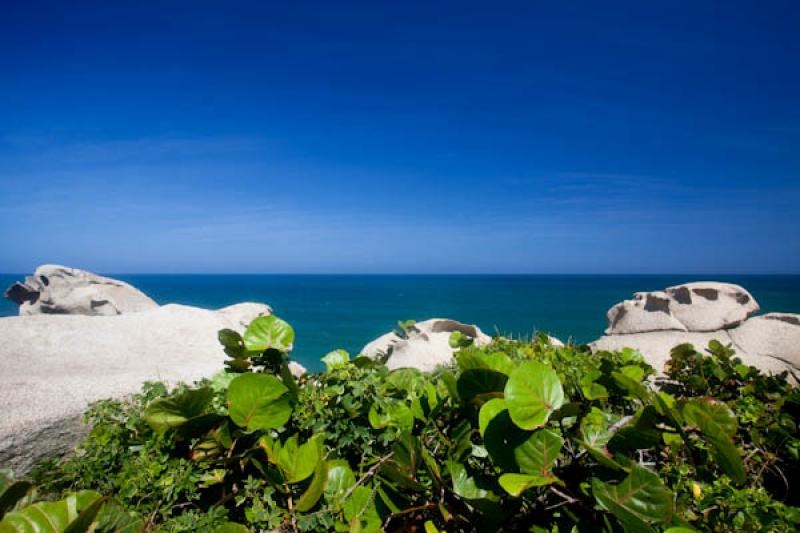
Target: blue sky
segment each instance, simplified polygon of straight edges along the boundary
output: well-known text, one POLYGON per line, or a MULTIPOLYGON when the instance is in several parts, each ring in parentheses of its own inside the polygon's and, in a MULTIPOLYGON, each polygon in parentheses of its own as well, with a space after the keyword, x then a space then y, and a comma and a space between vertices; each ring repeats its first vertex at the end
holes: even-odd
POLYGON ((519 2, 64 2, 5 2, 0 27, 0 272, 26 272, 47 261, 105 272, 263 272, 800 273, 800 2, 535 2, 519 2))

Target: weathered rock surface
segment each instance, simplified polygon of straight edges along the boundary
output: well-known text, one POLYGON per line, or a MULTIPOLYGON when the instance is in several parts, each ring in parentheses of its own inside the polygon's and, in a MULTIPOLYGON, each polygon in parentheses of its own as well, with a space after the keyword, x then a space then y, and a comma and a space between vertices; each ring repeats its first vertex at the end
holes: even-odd
POLYGON ((449 363, 452 358, 454 350, 449 346, 449 339, 452 332, 458 331, 474 340, 475 344, 480 345, 488 344, 491 338, 482 332, 477 326, 464 324, 451 319, 431 319, 424 321, 418 322, 408 330, 406 339, 394 332, 388 333, 368 343, 362 350, 361 354, 374 358, 389 355, 386 364, 389 369, 411 367, 426 371, 433 370, 436 366, 449 363))
POLYGON ((622 302, 612 307, 607 314, 608 326, 605 336, 590 344, 594 350, 616 350, 628 347, 639 350, 653 367, 662 371, 671 349, 681 343, 692 343, 698 350, 707 347, 709 341, 714 339, 724 344, 731 344, 744 363, 754 366, 768 373, 777 373, 787 370, 795 374, 800 368, 800 315, 774 313, 752 317, 759 309, 759 305, 748 291, 738 285, 712 282, 695 282, 668 288, 663 291, 636 293, 633 299, 622 302))
POLYGON ((784 313, 769 313, 764 315, 751 318, 735 329, 730 330, 730 336, 738 351, 764 357, 774 358, 792 366, 796 369, 800 369, 800 315, 784 313))
MULTIPOLYGON (((0 466, 26 472, 38 461, 64 452, 77 443, 87 430, 79 419, 91 402, 107 398, 120 398, 139 391, 144 381, 157 380, 169 383, 190 382, 210 376, 224 367, 225 356, 217 338, 218 329, 230 328, 241 332, 254 318, 272 313, 268 305, 248 302, 229 306, 217 311, 173 304, 160 306, 129 284, 75 269, 45 264, 22 284, 15 284, 6 292, 9 297, 20 304, 20 316, 0 318, 0 466)), ((299 373, 305 370, 297 364, 292 370, 299 373)))
POLYGON ((633 299, 624 301, 611 308, 607 314, 609 326, 606 330, 606 334, 629 334, 645 332, 670 330, 687 331, 686 327, 671 314, 669 309, 671 301, 668 295, 664 292, 640 292, 634 294, 633 299))
POLYGON ((242 304, 216 311, 171 304, 151 310, 114 316, 47 315, 0 318, 0 465, 25 472, 40 459, 67 450, 76 443, 84 428, 78 421, 90 403, 104 398, 119 398, 139 391, 145 381, 190 382, 212 375, 224 367, 225 356, 217 338, 217 331, 223 327, 243 331, 242 324, 271 311, 268 306, 261 304, 242 304), (231 318, 232 307, 236 308, 235 318, 231 318))
POLYGON ((696 282, 668 288, 665 292, 671 297, 672 303, 670 310, 673 316, 680 322, 685 325, 688 331, 716 331, 735 327, 759 311, 760 307, 751 294, 740 286, 726 283, 710 282, 696 282))
POLYGON ((759 306, 750 293, 738 285, 714 282, 695 282, 667 288, 663 291, 645 292, 636 293, 632 300, 626 300, 612 307, 607 314, 608 322, 607 335, 627 334, 671 330, 697 332, 716 331, 735 327, 759 310, 759 306))
POLYGON ((139 290, 124 282, 77 269, 56 265, 42 265, 36 269, 33 275, 26 278, 24 283, 16 283, 6 290, 5 296, 18 304, 20 315, 55 314, 69 314, 110 316, 156 308, 158 304, 139 290))

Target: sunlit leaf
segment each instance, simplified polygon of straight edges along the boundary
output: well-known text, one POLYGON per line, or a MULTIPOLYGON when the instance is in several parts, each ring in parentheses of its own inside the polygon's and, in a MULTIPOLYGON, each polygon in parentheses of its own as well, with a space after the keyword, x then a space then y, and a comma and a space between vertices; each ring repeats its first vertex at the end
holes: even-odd
POLYGON ((537 361, 529 361, 522 364, 512 372, 505 387, 505 397, 511 418, 516 425, 527 430, 535 429, 546 424, 551 413, 562 405, 564 401, 564 392, 559 378, 555 371, 548 366, 537 361))

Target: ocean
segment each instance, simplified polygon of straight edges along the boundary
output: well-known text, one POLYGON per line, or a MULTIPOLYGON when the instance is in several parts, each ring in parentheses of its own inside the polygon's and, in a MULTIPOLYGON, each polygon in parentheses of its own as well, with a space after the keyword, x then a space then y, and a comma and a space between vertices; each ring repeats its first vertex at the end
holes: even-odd
MULTIPOLYGON (((800 276, 779 276, 593 275, 139 275, 113 274, 115 278, 131 283, 160 303, 178 303, 215 309, 246 300, 270 304, 276 314, 291 323, 296 332, 295 359, 311 369, 320 369, 319 358, 335 348, 343 348, 354 354, 367 342, 396 327, 397 320, 422 320, 435 317, 451 318, 477 325, 489 334, 496 332, 518 336, 542 330, 563 340, 571 339, 580 343, 589 342, 600 336, 606 326, 605 314, 609 307, 638 291, 655 290, 697 279, 711 279, 736 283, 748 289, 760 304, 763 312, 778 311, 800 313, 800 276)), ((1 300, 0 316, 16 315, 17 309, 12 302, 1 300)), ((0 287, 6 287, 25 276, 2 274, 0 278, 0 287)))

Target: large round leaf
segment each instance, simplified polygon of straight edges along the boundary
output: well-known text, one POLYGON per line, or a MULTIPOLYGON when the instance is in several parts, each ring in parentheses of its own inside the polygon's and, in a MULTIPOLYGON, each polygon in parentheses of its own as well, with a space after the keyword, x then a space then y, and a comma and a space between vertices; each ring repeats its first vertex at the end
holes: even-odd
POLYGON ((466 403, 473 402, 481 404, 493 398, 502 397, 504 388, 508 379, 506 375, 500 372, 493 370, 481 368, 464 370, 459 377, 457 383, 457 391, 462 401, 466 403))
POLYGON ((483 404, 479 413, 479 432, 482 438, 484 436, 486 429, 490 422, 499 414, 507 409, 506 401, 502 398, 494 398, 483 404))
MULTIPOLYGON (((513 472, 518 468, 513 451, 529 437, 529 433, 522 430, 511 421, 507 408, 496 413, 486 424, 483 430, 483 443, 494 464, 503 471, 513 472)), ((492 407, 488 407, 485 415, 482 407, 483 420, 488 417, 489 412, 499 405, 495 403, 492 407)), ((489 402, 483 406, 488 406, 489 402)))
POLYGON ((664 524, 671 520, 673 512, 673 496, 671 492, 661 481, 657 474, 635 463, 629 476, 617 485, 603 482, 596 478, 592 478, 592 492, 599 505, 612 513, 631 530, 650 530, 649 524, 664 524))
POLYGON ((287 352, 291 350, 295 337, 292 327, 286 322, 273 315, 255 318, 247 328, 243 338, 244 344, 248 351, 264 351, 268 349, 274 349, 283 352, 287 352))
POLYGON ((163 433, 171 428, 177 428, 185 424, 191 419, 201 416, 213 399, 213 392, 211 388, 205 387, 197 389, 188 389, 175 395, 155 400, 145 409, 145 420, 157 433, 163 433))
POLYGON ((17 503, 25 497, 33 486, 33 484, 27 481, 22 480, 18 481, 9 481, 8 485, 5 484, 3 479, 0 476, 0 520, 7 511, 13 508, 17 503))
POLYGON ((521 493, 530 488, 544 486, 548 485, 556 481, 556 477, 542 477, 537 475, 508 473, 501 475, 498 481, 502 488, 512 496, 519 497, 521 493))
POLYGON ((463 464, 453 461, 448 461, 447 466, 452 479, 453 492, 465 500, 484 500, 496 501, 499 499, 498 495, 491 491, 490 486, 484 486, 471 476, 463 464))
POLYGON ((283 444, 279 441, 274 444, 270 458, 279 468, 285 479, 289 483, 297 483, 306 479, 313 473, 319 462, 321 462, 323 453, 322 442, 324 435, 319 433, 303 444, 299 446, 297 435, 292 435, 283 444))
POLYGON ((81 491, 58 501, 47 501, 39 502, 7 514, 0 523, 0 532, 7 533, 26 533, 32 531, 43 533, 62 533, 73 525, 73 530, 88 519, 92 520, 105 500, 97 493, 93 491, 81 491))
POLYGON ((526 474, 555 479, 552 472, 553 465, 564 443, 564 439, 556 433, 545 429, 541 429, 532 434, 527 440, 515 448, 514 455, 521 472, 526 474))
POLYGON ((732 410, 723 402, 711 397, 703 397, 701 398, 691 398, 684 406, 682 412, 687 423, 692 426, 696 427, 705 433, 711 430, 711 432, 718 432, 732 438, 736 433, 738 429, 738 422, 736 417, 732 410))
POLYGON ((560 381, 555 371, 545 364, 535 361, 529 361, 522 364, 512 372, 505 387, 505 398, 511 418, 516 425, 523 429, 530 430, 543 426, 548 421, 550 414, 564 403, 564 392, 560 381))
POLYGON ((321 460, 317 462, 312 480, 306 490, 297 501, 296 510, 303 512, 308 512, 315 506, 322 496, 327 479, 327 463, 321 460))
POLYGON ((227 394, 229 406, 229 414, 234 423, 251 431, 263 429, 275 429, 281 427, 289 420, 292 410, 289 400, 287 387, 275 376, 265 374, 247 373, 239 376, 230 383, 227 394))
POLYGON ((339 459, 327 462, 327 482, 324 489, 325 501, 337 511, 341 508, 347 495, 356 482, 355 476, 347 461, 339 459))
POLYGON ((746 482, 746 474, 740 453, 733 441, 738 428, 738 422, 734 413, 725 403, 713 398, 693 398, 687 402, 683 409, 683 415, 688 424, 698 428, 707 440, 714 447, 716 460, 722 470, 732 478, 735 482, 740 484, 746 482))
POLYGON ((349 353, 342 349, 338 349, 328 353, 327 355, 321 358, 322 362, 325 363, 327 371, 337 367, 345 365, 349 362, 350 358, 349 353))

